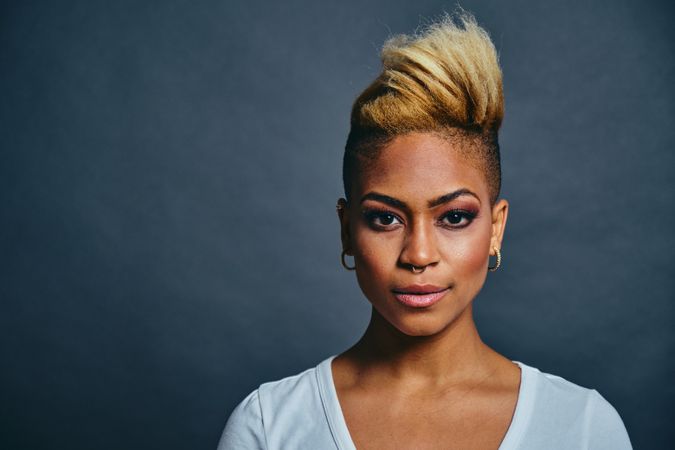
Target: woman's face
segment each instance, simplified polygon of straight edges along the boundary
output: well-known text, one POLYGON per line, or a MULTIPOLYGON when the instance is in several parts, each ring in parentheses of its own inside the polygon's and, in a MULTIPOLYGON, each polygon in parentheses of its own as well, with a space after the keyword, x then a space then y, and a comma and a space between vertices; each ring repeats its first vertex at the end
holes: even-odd
POLYGON ((490 254, 495 255, 493 247, 500 248, 509 205, 503 198, 491 208, 487 183, 483 171, 457 150, 471 143, 460 137, 448 140, 426 133, 412 133, 397 137, 382 149, 374 162, 363 169, 353 184, 350 204, 340 211, 343 246, 348 254, 353 255, 359 286, 378 313, 404 334, 417 336, 434 335, 464 315, 471 314, 470 304, 485 282, 490 254))

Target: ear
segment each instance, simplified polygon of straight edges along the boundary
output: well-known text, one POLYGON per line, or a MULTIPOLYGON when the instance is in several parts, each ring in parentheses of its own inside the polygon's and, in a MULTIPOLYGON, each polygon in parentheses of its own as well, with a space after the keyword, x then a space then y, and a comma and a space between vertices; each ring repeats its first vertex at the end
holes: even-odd
POLYGON ((348 206, 347 201, 343 198, 339 198, 337 204, 337 212, 340 223, 342 247, 348 255, 352 255, 351 242, 351 234, 349 229, 350 221, 348 206))
POLYGON ((501 250, 505 227, 508 215, 509 204, 505 199, 501 199, 492 207, 492 230, 490 246, 490 255, 494 255, 494 248, 496 247, 501 250))

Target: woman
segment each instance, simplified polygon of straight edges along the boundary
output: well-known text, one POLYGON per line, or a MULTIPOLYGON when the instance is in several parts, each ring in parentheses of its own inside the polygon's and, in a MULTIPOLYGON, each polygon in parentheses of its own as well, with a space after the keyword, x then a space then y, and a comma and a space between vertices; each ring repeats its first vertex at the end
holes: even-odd
POLYGON ((488 270, 498 270, 509 204, 499 197, 501 178, 498 131, 503 115, 502 79, 496 52, 486 32, 466 13, 454 20, 447 15, 415 37, 401 36, 387 40, 382 51, 383 72, 354 102, 343 167, 345 196, 337 204, 343 250, 342 265, 355 272, 359 285, 372 306, 372 317, 364 335, 352 348, 300 374, 259 386, 235 410, 226 424, 219 449, 258 448, 281 449, 384 449, 399 448, 516 449, 631 448, 627 432, 616 410, 598 393, 499 354, 482 342, 472 317, 472 302, 485 282, 488 270), (348 265, 346 255, 354 256, 353 266, 348 265), (490 254, 497 260, 489 267, 490 254))

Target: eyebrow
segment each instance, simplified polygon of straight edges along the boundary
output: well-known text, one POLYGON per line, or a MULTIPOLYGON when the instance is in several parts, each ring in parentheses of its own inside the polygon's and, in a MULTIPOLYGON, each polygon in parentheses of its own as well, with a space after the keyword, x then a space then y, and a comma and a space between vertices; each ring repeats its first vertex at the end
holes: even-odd
MULTIPOLYGON (((431 208, 447 203, 463 195, 469 195, 475 197, 480 203, 480 199, 475 193, 468 189, 464 188, 459 189, 438 197, 427 202, 428 207, 431 208)), ((402 209, 409 209, 407 205, 402 201, 387 195, 371 191, 363 196, 360 201, 361 204, 366 200, 374 200, 402 209)))

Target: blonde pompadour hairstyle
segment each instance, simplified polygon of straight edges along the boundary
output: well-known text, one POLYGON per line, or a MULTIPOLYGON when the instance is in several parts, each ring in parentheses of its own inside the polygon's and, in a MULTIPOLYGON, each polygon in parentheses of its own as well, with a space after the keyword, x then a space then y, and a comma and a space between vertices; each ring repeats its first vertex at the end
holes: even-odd
POLYGON ((498 139, 498 131, 504 115, 504 104, 501 71, 496 50, 487 32, 479 26, 471 14, 460 9, 452 15, 447 13, 414 35, 397 35, 386 40, 381 51, 382 72, 355 100, 351 114, 351 125, 343 162, 343 178, 346 196, 349 201, 352 178, 357 175, 360 166, 372 161, 382 147, 396 136, 412 132, 432 132, 448 138, 462 137, 467 144, 463 153, 481 164, 490 188, 491 204, 497 200, 501 185, 501 172, 498 139))

